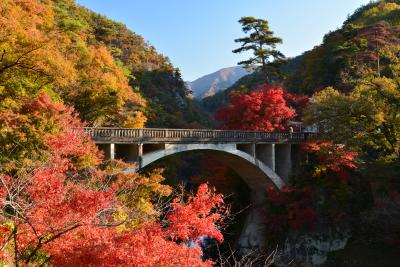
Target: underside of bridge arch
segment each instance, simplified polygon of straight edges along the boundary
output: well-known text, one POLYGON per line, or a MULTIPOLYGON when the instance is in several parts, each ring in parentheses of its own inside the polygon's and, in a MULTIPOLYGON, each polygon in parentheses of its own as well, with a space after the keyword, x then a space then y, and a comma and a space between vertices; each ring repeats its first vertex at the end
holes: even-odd
POLYGON ((236 145, 228 144, 201 144, 169 145, 167 144, 163 149, 143 154, 141 161, 140 168, 142 168, 153 162, 173 154, 191 151, 203 151, 204 153, 212 155, 238 173, 251 189, 258 192, 261 189, 265 190, 268 186, 272 184, 280 189, 285 183, 273 170, 261 161, 256 158, 255 155, 251 155, 236 148, 236 145))

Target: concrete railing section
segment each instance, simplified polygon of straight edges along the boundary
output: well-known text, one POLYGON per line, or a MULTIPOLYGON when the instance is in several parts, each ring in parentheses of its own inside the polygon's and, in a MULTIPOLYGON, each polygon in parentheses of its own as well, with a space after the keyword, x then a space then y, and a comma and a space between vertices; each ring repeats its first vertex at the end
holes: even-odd
POLYGON ((233 142, 257 143, 261 142, 272 143, 301 143, 306 141, 316 139, 317 133, 303 132, 298 133, 280 132, 248 131, 230 130, 214 130, 192 129, 166 129, 144 128, 139 129, 129 128, 91 128, 89 127, 84 129, 96 143, 139 143, 143 142, 162 143, 192 143, 203 142, 210 143, 233 142))

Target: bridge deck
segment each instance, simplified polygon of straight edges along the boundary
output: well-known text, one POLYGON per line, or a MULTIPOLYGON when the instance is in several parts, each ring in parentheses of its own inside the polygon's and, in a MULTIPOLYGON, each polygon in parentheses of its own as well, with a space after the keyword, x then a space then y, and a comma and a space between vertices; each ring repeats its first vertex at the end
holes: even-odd
POLYGON ((85 130, 95 143, 132 143, 130 144, 139 143, 301 143, 309 140, 313 140, 317 138, 317 133, 305 132, 296 133, 282 132, 249 131, 227 130, 190 129, 170 129, 148 128, 95 128, 87 127, 85 130))

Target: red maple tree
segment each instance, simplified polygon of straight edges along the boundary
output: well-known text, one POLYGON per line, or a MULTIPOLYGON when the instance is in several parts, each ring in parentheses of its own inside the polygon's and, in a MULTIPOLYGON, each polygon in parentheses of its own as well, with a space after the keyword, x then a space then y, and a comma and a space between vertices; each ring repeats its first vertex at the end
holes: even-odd
POLYGON ((220 128, 225 129, 249 130, 272 131, 280 131, 286 129, 286 123, 296 115, 295 110, 289 107, 284 97, 285 91, 280 87, 274 87, 266 85, 247 94, 244 94, 233 92, 230 96, 230 104, 216 111, 215 117, 219 123, 220 128))

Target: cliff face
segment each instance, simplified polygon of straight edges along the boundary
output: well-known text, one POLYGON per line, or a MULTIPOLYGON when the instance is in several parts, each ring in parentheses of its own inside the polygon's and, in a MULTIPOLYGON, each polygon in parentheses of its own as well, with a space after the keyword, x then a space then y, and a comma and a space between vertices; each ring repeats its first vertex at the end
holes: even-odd
POLYGON ((231 86, 238 80, 245 75, 249 74, 249 72, 243 68, 239 66, 225 68, 197 79, 192 82, 188 82, 188 86, 189 86, 193 93, 194 98, 201 99, 206 97, 211 96, 231 86))

